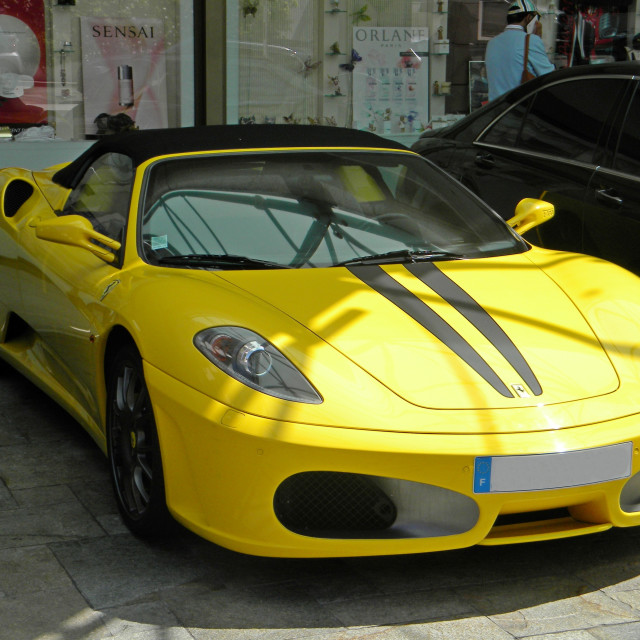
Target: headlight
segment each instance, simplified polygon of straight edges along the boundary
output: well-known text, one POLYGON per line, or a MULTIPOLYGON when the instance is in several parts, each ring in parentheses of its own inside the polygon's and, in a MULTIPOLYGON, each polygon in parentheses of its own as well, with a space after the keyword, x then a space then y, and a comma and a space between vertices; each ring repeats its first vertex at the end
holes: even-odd
POLYGON ((315 404, 322 403, 322 398, 295 366, 269 342, 254 332, 240 327, 216 327, 200 331, 194 338, 194 344, 210 361, 223 371, 248 386, 269 395, 292 401, 315 404))

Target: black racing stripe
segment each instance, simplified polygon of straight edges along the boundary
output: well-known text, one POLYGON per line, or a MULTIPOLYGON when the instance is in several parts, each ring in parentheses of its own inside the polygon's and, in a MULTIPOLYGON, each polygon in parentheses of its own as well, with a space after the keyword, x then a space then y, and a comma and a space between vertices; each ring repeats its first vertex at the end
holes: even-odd
POLYGON ((513 398, 513 395, 504 383, 484 360, 463 337, 435 312, 421 300, 389 275, 379 265, 348 267, 349 271, 360 280, 382 295, 406 313, 449 348, 473 369, 488 383, 503 396, 513 398))
POLYGON ((509 337, 488 312, 482 307, 463 289, 446 275, 434 263, 417 263, 405 265, 408 271, 418 278, 450 304, 482 333, 496 348, 518 373, 528 386, 534 395, 542 395, 542 387, 524 357, 509 337))

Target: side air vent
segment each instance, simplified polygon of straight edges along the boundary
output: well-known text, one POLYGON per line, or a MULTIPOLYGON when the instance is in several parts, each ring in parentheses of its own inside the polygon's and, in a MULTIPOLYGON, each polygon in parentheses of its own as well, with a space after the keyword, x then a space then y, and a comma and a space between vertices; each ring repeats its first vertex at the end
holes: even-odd
POLYGON ((355 539, 394 539, 440 537, 466 533, 475 527, 479 518, 479 509, 473 498, 441 487, 407 480, 345 472, 325 471, 307 471, 290 476, 281 483, 274 494, 274 512, 281 524, 295 533, 309 537, 355 539))
POLYGON ((290 477, 281 484, 275 494, 274 505, 276 515, 283 525, 294 532, 317 537, 369 537, 366 533, 377 532, 392 527, 397 515, 396 508, 391 499, 375 483, 372 478, 359 474, 317 471, 300 473, 290 477))
POLYGON ((29 183, 23 180, 13 180, 7 187, 4 194, 3 207, 4 215, 7 217, 11 217, 15 215, 23 204, 30 198, 34 191, 34 187, 29 183))

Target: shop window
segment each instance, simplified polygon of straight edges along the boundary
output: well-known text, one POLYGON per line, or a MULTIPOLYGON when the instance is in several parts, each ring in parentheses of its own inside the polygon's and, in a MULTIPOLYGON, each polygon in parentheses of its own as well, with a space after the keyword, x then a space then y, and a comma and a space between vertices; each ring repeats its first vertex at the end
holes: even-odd
POLYGON ((52 0, 3 0, 0 4, 0 127, 8 128, 17 139, 41 139, 84 140, 131 128, 159 128, 193 124, 193 0, 160 0, 137 2, 126 0, 52 0))
MULTIPOLYGON (((420 3, 391 0, 304 0, 273 2, 262 0, 227 0, 227 123, 293 123, 344 126, 370 130, 381 135, 414 136, 428 126, 430 116, 431 90, 430 72, 434 63, 429 60, 429 35, 446 45, 446 1, 430 0, 420 3)), ((443 47, 437 62, 437 94, 444 96, 449 89, 444 77, 445 56, 443 47)), ((438 109, 444 110, 443 96, 437 103, 438 109)))
POLYGON ((323 71, 316 44, 318 23, 316 3, 312 0, 301 0, 297 2, 251 2, 245 1, 228 3, 228 36, 227 49, 229 65, 228 79, 227 109, 230 123, 266 123, 301 122, 308 123, 308 119, 316 116, 317 84, 318 77, 323 71))

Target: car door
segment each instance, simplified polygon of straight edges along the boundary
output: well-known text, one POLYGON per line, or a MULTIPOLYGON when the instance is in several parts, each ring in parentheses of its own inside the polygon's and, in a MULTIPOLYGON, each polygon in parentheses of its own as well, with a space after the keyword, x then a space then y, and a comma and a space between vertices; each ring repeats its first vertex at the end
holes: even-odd
POLYGON ((587 186, 596 168, 597 159, 602 155, 603 140, 628 81, 622 78, 590 77, 568 79, 545 86, 522 100, 493 122, 474 142, 475 153, 463 171, 467 185, 507 219, 512 216, 516 205, 522 198, 530 197, 543 199, 554 204, 556 211, 554 219, 530 232, 526 237, 532 242, 545 247, 577 251, 582 250, 583 205, 587 186))
MULTIPOLYGON (((118 283, 119 266, 107 263, 86 249, 57 242, 48 241, 38 237, 34 226, 25 226, 20 242, 24 250, 24 260, 28 265, 20 273, 24 319, 33 329, 38 338, 38 348, 34 350, 40 364, 73 399, 73 400, 99 424, 99 410, 96 399, 96 379, 99 374, 97 349, 94 340, 100 333, 100 323, 107 312, 102 305, 102 299, 109 287, 118 283)), ((80 215, 90 220, 94 229, 114 239, 121 240, 127 220, 133 172, 130 157, 109 153, 93 162, 78 185, 70 194, 63 210, 58 215, 80 215)))
POLYGON ((634 79, 629 92, 630 100, 625 103, 612 131, 607 148, 608 152, 605 159, 594 174, 587 190, 584 213, 584 252, 615 262, 640 275, 640 83, 634 79))

